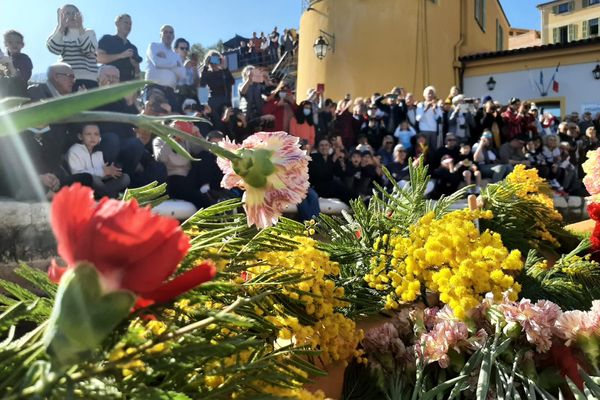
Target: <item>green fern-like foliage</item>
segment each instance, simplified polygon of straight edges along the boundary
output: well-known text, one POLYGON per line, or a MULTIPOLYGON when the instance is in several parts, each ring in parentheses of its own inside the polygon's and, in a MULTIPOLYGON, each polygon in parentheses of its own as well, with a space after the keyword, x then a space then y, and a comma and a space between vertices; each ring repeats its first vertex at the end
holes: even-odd
POLYGON ((600 299, 600 264, 589 259, 585 254, 590 247, 589 240, 583 240, 580 245, 568 254, 562 256, 554 262, 550 261, 545 261, 533 250, 529 252, 524 270, 519 279, 523 288, 520 296, 534 301, 545 299, 553 301, 564 310, 588 310, 593 300, 600 299))
POLYGON ((558 255, 558 250, 563 253, 573 250, 579 242, 578 238, 570 232, 564 229, 562 221, 553 217, 547 207, 537 201, 517 196, 519 186, 504 181, 489 185, 482 191, 483 208, 492 211, 494 215, 493 219, 480 221, 481 228, 490 230, 501 234, 504 245, 510 249, 519 249, 523 254, 527 254, 532 249, 543 251, 554 256, 558 255), (550 234, 557 240, 559 247, 548 241, 543 239, 536 235, 537 228, 540 224, 544 225, 550 234))

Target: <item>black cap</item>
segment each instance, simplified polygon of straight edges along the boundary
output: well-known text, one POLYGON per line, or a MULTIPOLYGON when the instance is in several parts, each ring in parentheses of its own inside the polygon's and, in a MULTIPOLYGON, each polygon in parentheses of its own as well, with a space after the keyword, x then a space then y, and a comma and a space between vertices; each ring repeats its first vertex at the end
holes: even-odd
POLYGON ((510 105, 513 105, 517 103, 519 103, 522 101, 518 98, 514 97, 512 97, 509 102, 510 105))

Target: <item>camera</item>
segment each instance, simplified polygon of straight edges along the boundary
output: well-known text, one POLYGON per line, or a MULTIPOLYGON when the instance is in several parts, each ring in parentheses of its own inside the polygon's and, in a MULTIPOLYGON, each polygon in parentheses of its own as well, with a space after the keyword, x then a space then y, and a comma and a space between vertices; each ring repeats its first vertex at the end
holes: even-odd
POLYGON ((471 104, 475 103, 475 99, 473 98, 464 98, 464 103, 467 104, 471 104))

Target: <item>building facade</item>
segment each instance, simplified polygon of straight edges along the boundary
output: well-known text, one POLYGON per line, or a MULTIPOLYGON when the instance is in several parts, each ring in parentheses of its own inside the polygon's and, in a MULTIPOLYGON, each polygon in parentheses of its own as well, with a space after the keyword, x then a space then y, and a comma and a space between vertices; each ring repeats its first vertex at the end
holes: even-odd
POLYGON ((552 44, 563 43, 596 37, 599 33, 600 7, 600 0, 556 0, 540 4, 537 6, 541 13, 542 29, 541 28, 542 44, 552 44))
POLYGON ((563 43, 492 53, 471 55, 461 59, 464 65, 464 93, 469 96, 481 98, 488 95, 503 104, 507 103, 510 98, 514 97, 535 102, 538 106, 550 112, 555 116, 563 116, 567 113, 590 111, 594 113, 600 112, 600 80, 600 76, 594 76, 594 71, 598 67, 598 58, 600 54, 600 37, 561 44, 563 43), (494 80, 493 91, 488 86, 490 80, 494 80))
POLYGON ((436 86, 440 96, 445 96, 451 86, 460 84, 462 69, 460 57, 469 54, 507 49, 510 25, 498 0, 313 0, 301 17, 300 28, 301 38, 299 51, 297 88, 299 97, 319 84, 325 84, 325 96, 341 100, 348 92, 353 97, 370 95, 374 92, 385 92, 396 86, 400 86, 419 95, 427 84, 436 86), (330 49, 325 58, 318 60, 312 46, 320 35, 330 41, 330 49))

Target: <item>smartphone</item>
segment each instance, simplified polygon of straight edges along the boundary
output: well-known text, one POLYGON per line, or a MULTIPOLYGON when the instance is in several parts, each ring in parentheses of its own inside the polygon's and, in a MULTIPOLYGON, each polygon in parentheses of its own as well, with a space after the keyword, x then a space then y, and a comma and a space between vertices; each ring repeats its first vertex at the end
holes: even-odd
POLYGON ((316 90, 317 92, 323 94, 325 89, 325 84, 323 83, 319 83, 318 85, 317 83, 316 90))
POLYGON ((209 61, 211 64, 215 64, 216 65, 221 64, 221 60, 220 56, 216 55, 212 55, 211 57, 210 55, 209 61))

